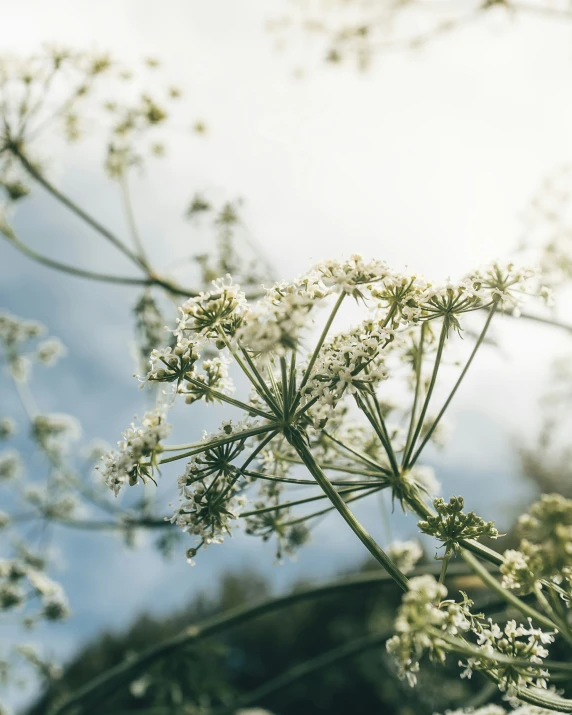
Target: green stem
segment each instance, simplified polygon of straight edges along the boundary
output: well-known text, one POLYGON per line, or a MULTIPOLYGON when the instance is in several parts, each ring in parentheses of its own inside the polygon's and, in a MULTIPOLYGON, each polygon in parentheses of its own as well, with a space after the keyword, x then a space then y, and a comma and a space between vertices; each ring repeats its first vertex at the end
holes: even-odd
MULTIPOLYGON (((190 383, 196 386, 202 390, 207 391, 214 397, 220 401, 230 404, 250 414, 255 414, 268 420, 271 421, 275 420, 275 416, 246 403, 235 399, 216 390, 193 378, 185 377, 185 381, 190 383)), ((186 393, 180 393, 184 395, 186 393)))
POLYGON ((370 423, 378 437, 389 459, 394 475, 399 477, 399 467, 396 460, 395 455, 391 446, 387 433, 377 421, 372 413, 368 402, 364 401, 357 391, 354 395, 356 402, 370 423))
POLYGON ((145 270, 147 270, 141 259, 118 238, 94 218, 81 208, 49 182, 27 158, 17 145, 10 145, 10 150, 19 160, 25 170, 45 189, 56 199, 79 217, 86 223, 110 242, 134 263, 145 270))
POLYGON ((354 448, 351 447, 335 437, 325 430, 322 430, 324 435, 333 442, 356 457, 361 461, 365 463, 374 469, 387 474, 387 470, 381 465, 367 455, 354 448))
POLYGON ((339 296, 322 331, 309 362, 307 366, 292 405, 291 412, 294 413, 302 397, 302 391, 311 375, 311 372, 333 322, 338 311, 344 299, 346 294, 342 291, 339 296))
MULTIPOLYGON (((283 523, 282 526, 290 526, 308 521, 315 518, 332 512, 337 510, 337 506, 331 506, 326 508, 283 523)), ((348 504, 360 500, 380 491, 379 487, 374 489, 360 491, 359 493, 344 500, 345 504, 348 504)))
MULTIPOLYGON (((296 485, 308 485, 315 486, 315 480, 303 479, 298 479, 287 477, 280 477, 259 472, 247 470, 243 472, 247 476, 272 481, 296 485)), ((330 483, 335 486, 384 487, 388 485, 387 480, 379 481, 372 480, 364 481, 352 481, 330 480, 330 483)), ((295 463, 304 464, 301 461, 295 463)), ((340 467, 340 471, 343 471, 340 467)))
POLYGON ((324 491, 343 518, 372 555, 392 577, 403 591, 408 591, 408 580, 385 553, 377 543, 355 517, 319 466, 306 446, 302 438, 296 434, 290 434, 290 441, 310 472, 324 491))
MULTIPOLYGON (((317 501, 328 498, 326 494, 321 494, 319 495, 305 498, 289 502, 280 503, 272 506, 265 507, 248 512, 244 512, 240 514, 240 517, 248 517, 264 513, 281 510, 300 505, 317 501)), ((366 489, 371 489, 371 484, 366 486, 344 488, 336 491, 338 494, 343 495, 366 489)))
MULTIPOLYGON (((159 464, 167 463, 195 455, 220 446, 253 436, 263 434, 274 429, 272 424, 241 431, 241 432, 224 437, 219 438, 211 441, 198 442, 188 446, 195 448, 177 455, 159 460, 159 464)), ((172 451, 173 447, 170 448, 163 451, 172 451)))
POLYGON ((452 555, 452 549, 448 548, 442 561, 442 566, 439 578, 439 584, 444 584, 446 576, 447 570, 448 565, 452 555))
POLYGON ((162 287, 171 293, 188 297, 197 293, 177 286, 151 272, 145 262, 110 231, 50 183, 27 158, 16 143, 12 141, 8 144, 8 148, 19 160, 23 167, 44 189, 92 228, 105 238, 134 263, 147 273, 152 283, 162 287))
POLYGON ((409 458, 415 447, 415 444, 422 429, 424 421, 436 381, 448 330, 448 322, 446 317, 443 320, 439 342, 434 365, 429 385, 420 415, 415 428, 408 451, 404 454, 403 461, 403 471, 409 467, 409 458))
POLYGON ((269 405, 274 407, 274 410, 278 417, 282 418, 282 411, 278 403, 276 398, 269 389, 263 377, 249 354, 248 350, 241 345, 239 345, 242 354, 245 358, 260 386, 266 396, 265 400, 269 405))
POLYGON ((421 326, 419 343, 417 355, 416 374, 416 382, 414 395, 414 399, 411 411, 410 421, 404 450, 403 457, 409 452, 411 441, 413 434, 418 403, 421 390, 422 376, 422 369, 424 346, 424 337, 426 326, 425 321, 421 326))
POLYGON ((426 444, 430 439, 456 393, 456 392, 470 367, 473 360, 486 335, 488 329, 493 316, 497 307, 496 302, 491 308, 484 326, 478 338, 467 362, 452 390, 440 411, 421 443, 414 456, 411 458, 409 466, 413 466, 419 457, 426 444))
POLYGON ((59 271, 81 278, 103 282, 131 285, 151 286, 154 285, 154 280, 147 278, 140 278, 124 276, 118 276, 96 272, 79 268, 59 262, 37 252, 19 239, 11 230, 8 232, 5 227, 0 229, 0 233, 2 233, 11 245, 22 253, 38 263, 59 271))
POLYGON ((289 415, 290 403, 288 380, 287 369, 286 361, 284 357, 280 357, 281 376, 282 384, 283 405, 284 419, 287 423, 289 415))
POLYGON ((120 186, 128 222, 133 242, 137 251, 138 256, 147 270, 150 270, 149 264, 146 253, 138 227, 131 198, 128 179, 127 170, 124 170, 119 179, 120 186))

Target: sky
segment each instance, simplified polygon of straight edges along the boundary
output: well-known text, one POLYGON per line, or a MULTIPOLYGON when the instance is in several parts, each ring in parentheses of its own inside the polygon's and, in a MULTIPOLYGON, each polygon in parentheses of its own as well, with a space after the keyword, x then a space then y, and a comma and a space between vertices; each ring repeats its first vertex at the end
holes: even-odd
MULTIPOLYGON (((302 272, 315 260, 359 252, 442 280, 511 254, 523 231, 523 209, 543 178, 572 157, 571 25, 530 17, 508 22, 500 15, 443 38, 421 51, 384 54, 365 74, 348 65, 334 68, 320 65, 303 34, 293 30, 281 52, 265 23, 289 10, 287 1, 165 0, 159 4, 147 1, 23 0, 17 4, 2 0, 2 50, 28 54, 47 42, 108 51, 129 63, 151 55, 162 59, 164 76, 183 89, 186 99, 167 138, 168 156, 133 181, 135 211, 152 260, 161 270, 204 247, 204 236, 181 218, 187 201, 197 190, 221 200, 243 197, 243 223, 283 279, 302 272), (207 135, 198 138, 186 129, 199 118, 207 124, 207 135)), ((213 590, 224 569, 243 569, 255 563, 269 575, 278 590, 311 573, 326 577, 360 557, 360 546, 333 521, 326 521, 296 562, 274 566, 272 550, 249 538, 237 538, 224 548, 212 547, 192 570, 179 553, 165 565, 149 543, 129 552, 113 536, 97 538, 58 532, 60 559, 59 578, 68 590, 74 614, 69 623, 34 634, 61 657, 68 657, 84 639, 106 628, 121 628, 140 611, 168 612, 199 590, 213 590)), ((112 443, 145 404, 133 376, 131 307, 136 296, 132 289, 89 283, 48 271, 0 243, 0 304, 16 314, 41 320, 68 345, 69 354, 55 369, 37 374, 33 388, 43 410, 72 412, 81 419, 86 440, 101 437, 112 443)), ((538 424, 537 402, 548 377, 552 360, 569 348, 565 336, 504 317, 494 329, 502 348, 480 354, 450 413, 454 438, 443 453, 431 455, 447 494, 463 489, 485 516, 509 523, 515 506, 528 500, 532 492, 519 481, 517 445, 532 436, 538 424)), ((49 254, 96 270, 129 271, 126 261, 40 191, 14 218, 21 237, 49 254)), ((88 141, 71 149, 43 146, 54 182, 118 233, 126 231, 116 188, 103 177, 96 142, 88 141)), ((192 442, 203 428, 213 429, 219 416, 201 412, 201 424, 182 416, 181 434, 192 442)), ((19 414, 16 399, 5 382, 0 384, 2 412, 19 414)), ((365 506, 357 513, 376 530, 376 506, 365 506)), ((397 535, 413 534, 415 524, 396 518, 397 535)))

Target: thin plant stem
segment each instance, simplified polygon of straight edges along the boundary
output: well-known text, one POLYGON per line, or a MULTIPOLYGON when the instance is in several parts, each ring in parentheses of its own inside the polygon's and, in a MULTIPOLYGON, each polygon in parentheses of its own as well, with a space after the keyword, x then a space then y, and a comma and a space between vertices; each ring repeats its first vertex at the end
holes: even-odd
POLYGON ((101 273, 76 267, 62 263, 39 253, 23 242, 12 232, 0 227, 0 231, 11 245, 22 253, 38 263, 48 267, 71 275, 77 277, 102 282, 130 285, 145 286, 149 287, 155 284, 154 280, 147 278, 141 278, 126 276, 116 276, 111 274, 101 273))
POLYGON ((409 448, 403 457, 403 471, 409 467, 409 458, 415 447, 415 444, 422 429, 423 424, 431 398, 437 377, 448 330, 448 322, 445 317, 443 320, 439 342, 434 366, 424 402, 411 440, 409 448))
POLYGON ((417 354, 416 375, 416 380, 413 404, 411 411, 410 422, 407 435, 406 442, 402 459, 404 459, 409 450, 414 431, 416 412, 421 391, 422 379, 422 370, 424 347, 424 337, 427 323, 423 322, 420 331, 420 336, 417 354))
MULTIPOLYGON (((552 620, 523 601, 510 591, 504 588, 494 576, 487 571, 474 556, 465 550, 461 550, 461 555, 464 560, 489 588, 502 597, 508 603, 525 615, 551 629, 555 628, 556 624, 552 620)), ((569 640, 564 633, 561 634, 568 640, 569 640)))
MULTIPOLYGON (((331 506, 316 512, 296 518, 282 524, 282 526, 291 526, 300 523, 306 522, 317 517, 333 512, 337 510, 336 506, 331 506)), ((363 491, 354 496, 353 496, 343 500, 346 505, 352 502, 360 500, 380 491, 378 487, 370 489, 369 491, 363 491)))
POLYGON ((238 345, 242 354, 246 360, 252 372, 258 381, 261 388, 266 396, 265 400, 269 405, 273 405, 277 416, 282 416, 282 412, 280 407, 276 398, 269 389, 263 377, 246 349, 242 345, 238 345))
POLYGON ((478 338, 467 362, 447 399, 438 414, 409 463, 410 468, 415 464, 428 441, 430 440, 435 430, 456 393, 485 337, 490 324, 497 307, 496 302, 491 308, 484 326, 478 338))
POLYGON ((330 440, 356 457, 361 461, 367 464, 375 470, 379 470, 383 473, 388 473, 383 467, 367 455, 341 441, 325 430, 323 430, 323 434, 330 440))
POLYGON ((369 406, 357 392, 354 396, 358 405, 370 423, 379 438, 391 464, 393 472, 395 476, 399 476, 399 468, 387 434, 380 423, 377 421, 369 408, 369 406))
MULTIPOLYGON (((239 408, 248 413, 255 414, 268 420, 271 421, 275 420, 275 416, 246 403, 235 399, 208 386, 193 378, 187 376, 184 380, 196 386, 202 390, 207 391, 214 397, 219 400, 239 408)), ((180 393, 184 395, 186 393, 180 393)))
POLYGON ((448 548, 442 560, 442 565, 441 570, 438 582, 444 585, 446 576, 447 570, 452 554, 452 549, 448 548))
POLYGON ((281 376, 282 384, 283 407, 284 415, 284 419, 287 423, 289 415, 290 403, 288 380, 287 367, 286 362, 283 356, 280 359, 281 376))
POLYGON ((209 441, 194 443, 195 448, 177 455, 159 460, 159 464, 164 464, 195 455, 214 448, 253 436, 263 434, 274 429, 273 424, 263 426, 254 428, 248 430, 244 430, 235 434, 209 441))
POLYGON ((374 557, 393 578, 403 591, 408 590, 408 580, 354 516, 315 460, 302 439, 297 434, 292 434, 289 439, 310 472, 327 495, 342 517, 374 557))
POLYGON ((119 180, 120 187, 128 223, 133 242, 139 258, 147 270, 151 270, 140 233, 138 228, 130 192, 127 169, 121 173, 119 180))
POLYGON ((334 306, 318 340, 308 364, 306 368, 292 405, 291 411, 294 413, 302 397, 302 391, 311 375, 311 372, 337 313, 346 295, 342 290, 334 306))
MULTIPOLYGON (((275 505, 253 510, 249 512, 244 512, 239 515, 242 517, 248 517, 264 513, 286 509, 291 507, 313 502, 328 498, 326 494, 322 493, 322 494, 289 502, 280 503, 275 505)), ((343 495, 352 493, 366 489, 371 489, 371 485, 363 486, 345 488, 338 490, 338 494, 343 495)))

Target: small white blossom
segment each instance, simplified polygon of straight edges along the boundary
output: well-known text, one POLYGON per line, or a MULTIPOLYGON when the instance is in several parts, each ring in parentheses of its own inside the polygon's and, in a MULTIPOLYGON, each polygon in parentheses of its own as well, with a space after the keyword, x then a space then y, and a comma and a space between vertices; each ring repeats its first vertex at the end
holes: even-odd
POLYGON ((390 544, 387 550, 387 553, 401 571, 406 574, 412 571, 423 556, 423 550, 420 544, 417 540, 411 540, 407 541, 395 541, 390 544))
POLYGON ((48 366, 54 365, 60 358, 66 355, 67 350, 61 341, 57 338, 52 337, 41 342, 37 347, 35 355, 38 360, 48 366))
POLYGON ((11 450, 6 450, 0 453, 0 480, 9 480, 14 479, 21 475, 23 468, 22 460, 20 454, 15 450, 9 449, 11 450))

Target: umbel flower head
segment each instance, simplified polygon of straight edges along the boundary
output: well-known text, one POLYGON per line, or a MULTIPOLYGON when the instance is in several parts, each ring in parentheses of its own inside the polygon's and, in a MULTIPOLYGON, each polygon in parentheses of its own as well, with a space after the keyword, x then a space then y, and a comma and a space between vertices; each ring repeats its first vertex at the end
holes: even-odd
POLYGON ((437 513, 435 516, 429 516, 417 524, 423 533, 434 536, 440 540, 448 548, 457 548, 460 540, 465 539, 473 539, 483 536, 493 539, 497 538, 499 534, 492 521, 486 522, 473 512, 463 513, 464 499, 460 497, 451 497, 447 504, 443 498, 439 497, 433 500, 433 505, 437 513))
POLYGON ((503 585, 521 593, 527 593, 534 589, 534 585, 544 579, 572 587, 572 501, 558 494, 544 494, 540 500, 532 504, 528 512, 520 517, 517 524, 517 531, 521 538, 519 549, 506 551, 501 569, 503 575, 503 585))
POLYGON ((111 451, 102 457, 103 465, 100 470, 107 486, 117 495, 122 487, 126 482, 133 486, 141 479, 152 478, 153 471, 158 465, 158 457, 162 450, 161 441, 170 433, 171 425, 166 422, 166 410, 161 406, 152 411, 145 413, 141 421, 141 425, 137 426, 133 423, 122 435, 123 439, 118 442, 119 450, 111 451))

